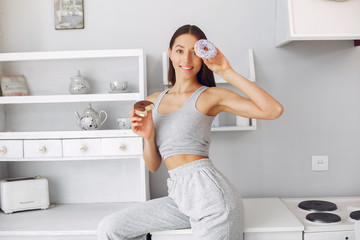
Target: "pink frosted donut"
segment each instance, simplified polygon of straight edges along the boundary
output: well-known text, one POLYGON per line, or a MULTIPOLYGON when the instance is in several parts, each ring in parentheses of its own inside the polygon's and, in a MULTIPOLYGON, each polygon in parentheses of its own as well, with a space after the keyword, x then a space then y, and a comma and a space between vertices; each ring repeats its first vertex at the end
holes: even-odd
POLYGON ((211 42, 205 39, 201 39, 196 42, 194 47, 196 55, 200 57, 201 58, 210 59, 215 57, 217 53, 217 50, 214 44, 211 42))

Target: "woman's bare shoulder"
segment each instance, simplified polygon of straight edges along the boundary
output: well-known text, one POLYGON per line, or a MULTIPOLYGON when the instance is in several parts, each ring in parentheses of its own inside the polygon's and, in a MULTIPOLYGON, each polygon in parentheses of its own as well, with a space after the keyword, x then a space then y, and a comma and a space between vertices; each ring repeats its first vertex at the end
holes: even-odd
POLYGON ((231 91, 225 88, 219 87, 210 87, 204 92, 204 96, 211 98, 218 97, 220 97, 227 93, 231 92, 231 91))
POLYGON ((156 92, 152 94, 147 97, 146 100, 150 101, 154 103, 158 97, 161 93, 162 92, 156 92))

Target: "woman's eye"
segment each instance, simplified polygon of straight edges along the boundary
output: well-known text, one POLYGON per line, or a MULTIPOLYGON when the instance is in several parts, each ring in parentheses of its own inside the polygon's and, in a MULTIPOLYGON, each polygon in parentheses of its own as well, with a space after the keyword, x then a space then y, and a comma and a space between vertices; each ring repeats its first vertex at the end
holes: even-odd
POLYGON ((182 53, 182 50, 176 50, 177 53, 182 53))

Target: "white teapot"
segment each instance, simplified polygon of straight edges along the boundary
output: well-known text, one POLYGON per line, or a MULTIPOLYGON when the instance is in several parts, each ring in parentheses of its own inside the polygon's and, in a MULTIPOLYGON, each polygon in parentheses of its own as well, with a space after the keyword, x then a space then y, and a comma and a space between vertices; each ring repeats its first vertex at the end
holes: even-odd
POLYGON ((106 120, 107 118, 107 113, 104 111, 103 110, 98 113, 91 107, 91 104, 88 105, 90 106, 86 109, 84 111, 81 116, 77 111, 74 111, 76 115, 78 118, 78 124, 82 129, 87 130, 95 130, 101 128, 101 127, 106 120), (104 116, 104 118, 101 122, 101 114, 105 115, 104 116))

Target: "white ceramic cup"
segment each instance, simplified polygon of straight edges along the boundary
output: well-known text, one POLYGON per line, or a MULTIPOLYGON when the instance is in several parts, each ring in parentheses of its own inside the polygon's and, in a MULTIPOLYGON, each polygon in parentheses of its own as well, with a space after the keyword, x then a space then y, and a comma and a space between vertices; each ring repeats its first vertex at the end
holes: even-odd
POLYGON ((127 81, 115 80, 114 80, 110 82, 110 87, 111 91, 126 91, 128 83, 127 81))
POLYGON ((123 117, 125 118, 118 118, 116 119, 118 127, 120 128, 118 129, 131 129, 130 118, 123 117))

